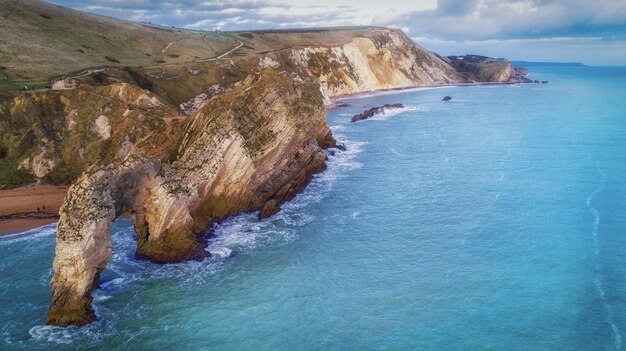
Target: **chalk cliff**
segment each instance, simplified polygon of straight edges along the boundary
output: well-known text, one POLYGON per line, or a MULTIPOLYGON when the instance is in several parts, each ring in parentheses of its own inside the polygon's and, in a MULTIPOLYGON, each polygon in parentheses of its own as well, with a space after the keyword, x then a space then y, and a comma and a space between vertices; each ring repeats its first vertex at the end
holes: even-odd
POLYGON ((330 47, 309 47, 293 50, 292 57, 297 66, 303 70, 309 75, 318 79, 323 94, 327 101, 334 96, 384 89, 455 83, 464 81, 463 77, 447 62, 416 44, 400 30, 382 29, 377 33, 369 37, 358 37, 343 45, 330 47))

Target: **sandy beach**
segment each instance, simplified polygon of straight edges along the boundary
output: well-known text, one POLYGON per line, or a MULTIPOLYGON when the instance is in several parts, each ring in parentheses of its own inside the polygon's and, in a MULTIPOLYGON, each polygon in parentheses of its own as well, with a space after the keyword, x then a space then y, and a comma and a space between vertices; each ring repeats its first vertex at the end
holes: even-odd
POLYGON ((39 185, 31 185, 8 190, 0 190, 0 236, 19 232, 52 223, 57 222, 59 217, 58 212, 69 187, 64 186, 39 185))

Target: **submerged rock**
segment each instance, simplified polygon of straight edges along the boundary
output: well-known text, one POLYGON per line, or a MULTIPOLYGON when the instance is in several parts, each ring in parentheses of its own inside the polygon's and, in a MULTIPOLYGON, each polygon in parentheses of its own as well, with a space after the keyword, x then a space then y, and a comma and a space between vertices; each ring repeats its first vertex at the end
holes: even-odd
POLYGON ((443 101, 449 101, 453 99, 449 96, 445 96, 442 100, 443 101))
POLYGON ((354 116, 351 120, 351 122, 356 122, 358 121, 367 119, 372 117, 378 114, 384 113, 387 110, 403 108, 404 106, 401 104, 398 103, 394 104, 384 104, 386 105, 371 108, 361 113, 354 116))

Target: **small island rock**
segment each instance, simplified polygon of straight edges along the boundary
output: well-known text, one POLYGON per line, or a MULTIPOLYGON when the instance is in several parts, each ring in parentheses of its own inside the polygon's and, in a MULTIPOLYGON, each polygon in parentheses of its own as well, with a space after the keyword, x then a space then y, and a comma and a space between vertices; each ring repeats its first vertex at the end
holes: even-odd
POLYGON ((388 109, 397 109, 405 107, 401 104, 397 103, 398 104, 384 104, 386 105, 371 108, 359 114, 353 116, 353 117, 350 122, 354 122, 367 119, 381 113, 383 113, 388 109))

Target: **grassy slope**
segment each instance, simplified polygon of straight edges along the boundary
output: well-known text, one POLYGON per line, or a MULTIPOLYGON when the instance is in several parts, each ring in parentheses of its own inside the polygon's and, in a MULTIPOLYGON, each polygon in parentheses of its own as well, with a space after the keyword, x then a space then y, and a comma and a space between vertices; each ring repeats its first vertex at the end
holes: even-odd
POLYGON ((54 77, 80 71, 91 67, 152 65, 167 62, 185 62, 197 59, 214 57, 227 51, 239 43, 226 34, 189 32, 176 29, 152 26, 84 13, 66 8, 34 0, 0 0, 0 81, 0 89, 19 83, 44 82, 54 77))
POLYGON ((290 48, 295 48, 309 46, 323 47, 336 46, 344 44, 356 37, 369 37, 388 29, 380 27, 331 27, 329 28, 316 28, 273 30, 266 30, 226 32, 245 44, 236 54, 239 55, 260 54, 290 48))
POLYGON ((55 77, 71 75, 90 68, 113 67, 161 66, 165 64, 198 62, 216 57, 243 43, 245 45, 232 53, 231 57, 253 55, 295 47, 340 45, 357 36, 372 36, 381 28, 369 27, 355 27, 249 31, 233 32, 195 32, 131 22, 90 14, 35 0, 0 0, 0 87, 0 91, 14 91, 21 83, 42 88, 55 77))

